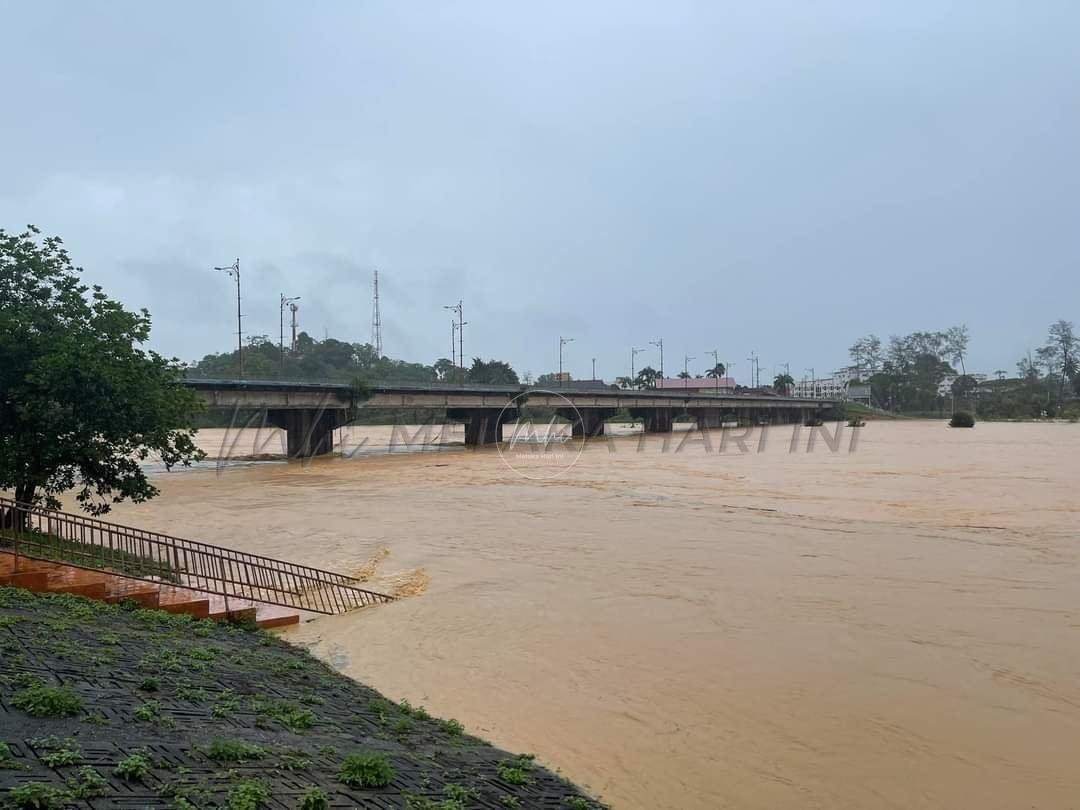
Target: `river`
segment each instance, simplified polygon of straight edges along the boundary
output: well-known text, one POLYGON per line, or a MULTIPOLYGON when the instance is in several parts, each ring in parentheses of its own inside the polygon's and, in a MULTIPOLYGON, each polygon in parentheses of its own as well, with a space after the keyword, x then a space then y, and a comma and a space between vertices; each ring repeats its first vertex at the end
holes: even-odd
MULTIPOLYGON (((392 437, 390 427, 353 428, 341 439, 345 448, 363 443, 363 453, 299 463, 237 464, 155 476, 163 494, 151 503, 115 509, 116 519, 192 538, 368 576, 372 585, 407 596, 392 604, 306 623, 285 634, 350 675, 441 716, 456 717, 471 731, 512 750, 530 752, 620 808, 1067 808, 1080 802, 1080 558, 1076 534, 1080 425, 980 423, 974 430, 953 430, 938 422, 871 422, 852 445, 848 427, 834 449, 787 426, 722 447, 719 430, 705 447, 699 434, 619 438, 563 447, 554 465, 530 465, 493 449, 427 446, 427 452, 380 454, 392 437)), ((221 449, 223 431, 204 431, 200 440, 211 451, 221 449)))

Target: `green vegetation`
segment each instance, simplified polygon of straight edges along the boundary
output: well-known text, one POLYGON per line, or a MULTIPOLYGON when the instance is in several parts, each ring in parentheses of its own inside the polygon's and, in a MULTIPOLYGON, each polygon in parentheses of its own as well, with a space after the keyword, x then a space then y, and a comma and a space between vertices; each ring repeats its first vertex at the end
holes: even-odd
POLYGON ((268 750, 262 746, 242 740, 214 739, 204 752, 209 758, 217 762, 228 763, 239 763, 257 760, 264 758, 269 754, 268 750))
POLYGON ((12 788, 7 792, 3 806, 12 810, 54 810, 67 807, 72 803, 72 798, 70 793, 39 782, 29 782, 12 788))
POLYGON ((98 688, 80 695, 88 711, 36 722, 50 731, 19 746, 28 718, 16 709, 0 716, 0 753, 0 808, 113 804, 118 799, 150 791, 162 798, 157 804, 181 810, 266 807, 281 790, 294 795, 290 805, 314 808, 345 805, 344 796, 362 789, 374 804, 432 810, 464 810, 474 806, 534 807, 542 796, 580 795, 527 756, 514 757, 468 735, 457 720, 433 718, 423 706, 391 702, 271 634, 134 607, 127 608, 60 594, 35 595, 0 585, 0 618, 15 617, 19 636, 36 639, 35 660, 10 656, 1 630, 0 702, 11 707, 16 696, 32 691, 49 707, 55 702, 39 671, 58 660, 70 667, 72 648, 91 660, 108 651, 110 678, 97 671, 98 688), (177 699, 190 701, 174 726, 166 710, 177 699), (105 722, 101 709, 120 718, 99 730, 85 725, 89 721, 105 722), (204 762, 195 772, 175 764, 189 755, 204 762), (402 782, 419 785, 415 795, 398 792, 398 773, 402 782), (80 750, 79 740, 94 741, 94 758, 80 750), (138 747, 151 736, 155 742, 154 752, 138 747), (94 769, 103 756, 116 767, 94 769), (219 708, 231 713, 225 721, 216 716, 219 708), (124 641, 106 645, 102 635, 124 641), (193 676, 192 663, 206 669, 193 676), (313 722, 316 733, 303 733, 313 722))
POLYGON ((300 810, 326 810, 329 806, 329 797, 324 789, 314 786, 307 789, 301 797, 300 806, 300 810))
POLYGON ((12 705, 35 717, 59 718, 77 716, 83 711, 83 702, 69 687, 51 687, 43 685, 32 685, 17 693, 12 701, 12 705))
POLYGON ((975 423, 974 417, 971 413, 964 411, 957 411, 952 416, 949 423, 950 427, 969 428, 974 427, 975 423))
POLYGON ((108 794, 108 783, 97 770, 90 766, 82 766, 76 776, 67 780, 66 784, 73 798, 82 800, 100 797, 108 794))
POLYGON ((125 781, 143 781, 150 774, 153 764, 148 752, 143 749, 139 749, 132 752, 119 762, 113 773, 125 781))
MULTIPOLYGON (((32 227, 17 236, 0 230, 0 301, 18 301, 18 306, 0 306, 0 388, 5 394, 0 400, 0 490, 13 490, 17 501, 59 508, 59 494, 75 488, 81 508, 95 515, 109 511, 112 503, 128 499, 139 503, 158 493, 139 463, 154 452, 168 468, 202 458, 188 425, 202 404, 196 393, 181 385, 182 365, 143 348, 151 332, 148 312, 129 312, 97 287, 87 288, 58 237, 39 238, 39 231, 32 227)), ((15 519, 25 523, 25 513, 16 513, 15 519)))
POLYGON ((230 810, 254 810, 265 805, 271 799, 271 791, 266 784, 256 779, 242 779, 231 787, 226 798, 226 807, 230 810))
POLYGON ((352 754, 345 758, 338 775, 338 780, 351 787, 360 787, 367 788, 384 787, 390 783, 394 777, 394 771, 385 753, 379 752, 365 751, 352 754))
MULTIPOLYGON (((19 534, 19 545, 23 553, 43 559, 72 563, 92 568, 109 568, 113 570, 138 576, 155 576, 171 582, 179 582, 178 572, 166 561, 143 557, 116 549, 78 542, 35 530, 27 530, 19 534)), ((14 532, 0 530, 0 547, 13 545, 14 541, 14 532)))

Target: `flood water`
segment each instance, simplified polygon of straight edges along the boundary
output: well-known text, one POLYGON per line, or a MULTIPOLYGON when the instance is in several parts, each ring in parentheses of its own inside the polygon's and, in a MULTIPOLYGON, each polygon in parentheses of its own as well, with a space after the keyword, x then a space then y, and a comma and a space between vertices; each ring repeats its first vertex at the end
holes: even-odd
MULTIPOLYGON (((510 460, 494 449, 412 452, 204 469, 158 476, 163 495, 151 503, 115 510, 116 519, 179 535, 368 576, 372 586, 408 596, 392 604, 306 623, 286 636, 388 695, 461 720, 469 730, 511 750, 528 752, 622 808, 1068 808, 1080 803, 1080 561, 1077 537, 1080 424, 980 424, 973 430, 951 430, 938 422, 875 422, 861 430, 853 453, 848 428, 834 452, 821 440, 807 453, 805 428, 792 451, 792 427, 773 428, 762 448, 756 433, 743 451, 710 433, 711 452, 697 439, 625 436, 563 453, 556 465, 510 460)), ((342 444, 368 437, 370 449, 390 441, 391 428, 352 428, 342 444)), ((222 445, 222 431, 205 431, 200 440, 213 451, 222 445)))

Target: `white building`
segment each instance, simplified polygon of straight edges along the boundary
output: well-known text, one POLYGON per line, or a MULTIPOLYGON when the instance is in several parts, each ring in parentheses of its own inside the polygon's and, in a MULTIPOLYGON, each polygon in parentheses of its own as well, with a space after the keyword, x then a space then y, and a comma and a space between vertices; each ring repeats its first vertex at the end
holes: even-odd
MULTIPOLYGON (((944 397, 948 397, 952 395, 953 383, 963 375, 946 375, 939 384, 938 389, 938 395, 944 397)), ((989 380, 989 375, 982 373, 972 373, 967 375, 980 385, 989 380)))
POLYGON ((858 379, 857 369, 853 367, 847 367, 834 372, 829 377, 812 379, 808 378, 796 380, 792 396, 817 399, 830 399, 847 400, 849 396, 849 386, 853 380, 858 379))

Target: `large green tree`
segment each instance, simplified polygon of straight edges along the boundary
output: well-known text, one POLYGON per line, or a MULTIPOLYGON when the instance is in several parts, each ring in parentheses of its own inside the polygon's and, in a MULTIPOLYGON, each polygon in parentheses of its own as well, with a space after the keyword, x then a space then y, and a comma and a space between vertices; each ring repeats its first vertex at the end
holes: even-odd
POLYGON ((13 491, 17 501, 59 507, 58 495, 73 488, 84 511, 99 515, 121 500, 144 501, 159 493, 139 463, 155 454, 165 466, 186 465, 204 456, 194 444, 190 418, 201 408, 199 397, 181 384, 182 366, 143 347, 151 331, 148 311, 130 312, 96 286, 86 287, 58 237, 41 238, 38 229, 32 227, 17 236, 0 230, 0 489, 13 491))

